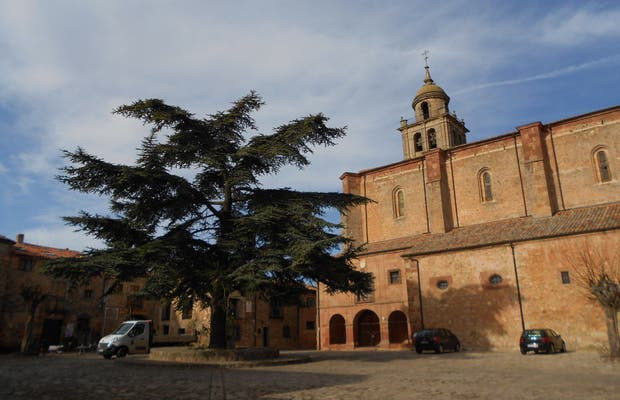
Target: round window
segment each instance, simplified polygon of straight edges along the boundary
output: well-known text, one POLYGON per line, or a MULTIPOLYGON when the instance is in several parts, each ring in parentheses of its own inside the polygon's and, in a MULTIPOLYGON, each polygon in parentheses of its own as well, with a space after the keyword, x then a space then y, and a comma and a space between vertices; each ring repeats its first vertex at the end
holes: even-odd
POLYGON ((503 279, 502 278, 500 275, 496 274, 494 274, 489 278, 489 282, 494 285, 497 285, 501 283, 503 279))
POLYGON ((444 290, 448 288, 449 284, 447 280, 441 280, 437 282, 437 287, 442 290, 444 290))

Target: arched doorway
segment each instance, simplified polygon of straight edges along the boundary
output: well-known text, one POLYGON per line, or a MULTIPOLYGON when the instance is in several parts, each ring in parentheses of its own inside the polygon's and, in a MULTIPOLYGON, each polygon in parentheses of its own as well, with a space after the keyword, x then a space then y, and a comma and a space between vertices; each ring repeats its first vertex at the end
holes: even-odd
POLYGON ((407 319, 405 314, 401 311, 395 311, 390 314, 388 320, 389 342, 392 343, 402 343, 408 340, 408 334, 407 319))
POLYGON ((369 310, 364 310, 359 313, 356 320, 357 336, 358 347, 373 347, 379 344, 381 339, 380 334, 380 325, 378 316, 373 312, 369 310))
POLYGON ((334 314, 330 319, 329 324, 329 344, 346 344, 346 335, 345 318, 338 314, 334 314))

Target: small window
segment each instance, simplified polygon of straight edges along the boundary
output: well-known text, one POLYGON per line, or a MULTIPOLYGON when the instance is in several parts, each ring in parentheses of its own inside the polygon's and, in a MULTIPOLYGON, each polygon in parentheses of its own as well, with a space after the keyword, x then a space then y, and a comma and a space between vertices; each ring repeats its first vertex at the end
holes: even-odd
POLYGON ((449 284, 447 280, 441 280, 436 283, 438 289, 444 290, 448 288, 449 284))
POLYGON ((186 332, 185 328, 178 328, 178 334, 180 335, 184 335, 186 332))
POLYGON ((423 102, 421 104, 421 108, 424 121, 430 117, 430 113, 429 106, 427 102, 423 102))
POLYGON ((241 339, 241 329, 240 325, 236 324, 232 326, 232 335, 235 341, 240 341, 241 339))
POLYGON ((85 289, 84 292, 84 298, 92 298, 93 292, 93 290, 89 289, 85 289))
POLYGON ((480 175, 481 197, 483 202, 488 202, 493 200, 492 184, 491 179, 491 174, 485 170, 480 175))
POLYGON ((194 301, 190 301, 190 303, 186 305, 182 308, 182 319, 190 319, 192 318, 193 302, 194 301))
POLYGON ((569 271, 561 271, 561 275, 562 283, 565 284, 570 284, 570 280, 569 271))
POLYGON ((489 282, 493 285, 499 285, 501 282, 502 284, 503 279, 500 275, 496 274, 494 274, 489 278, 489 282))
POLYGON ((229 299, 229 314, 231 318, 236 319, 240 318, 239 308, 240 300, 240 299, 236 298, 233 298, 229 299))
POLYGON ((315 321, 306 321, 306 330, 315 330, 315 321))
POLYGON ((397 218, 403 217, 405 213, 405 204, 404 193, 402 189, 398 188, 394 189, 393 200, 394 217, 397 218))
POLYGON ((170 301, 165 301, 161 306, 161 321, 169 321, 170 319, 171 311, 170 313, 171 305, 170 301))
POLYGON ((389 271, 389 283, 392 284, 397 284, 401 283, 401 279, 400 270, 393 270, 389 271))
POLYGON ((415 152, 419 152, 423 151, 423 149, 422 136, 420 132, 418 132, 414 134, 414 148, 415 152))
POLYGON ((279 319, 283 318, 283 313, 282 306, 280 302, 276 300, 271 300, 270 302, 269 313, 269 317, 273 319, 279 319))
POLYGON ((291 337, 290 328, 288 325, 284 325, 286 326, 283 326, 282 334, 283 338, 289 338, 291 337))
POLYGON ((19 265, 19 269, 23 271, 32 271, 33 269, 34 264, 33 260, 29 258, 26 258, 21 260, 19 265))
POLYGON ((169 335, 169 326, 167 325, 163 325, 162 327, 163 331, 163 335, 169 335))
POLYGON ((604 150, 600 150, 596 152, 596 159, 599 175, 599 182, 606 182, 611 181, 611 175, 607 155, 604 150))
POLYGON ((437 147, 436 133, 434 129, 430 129, 427 134, 428 139, 429 149, 433 149, 437 147))
POLYGON ((316 306, 315 297, 309 297, 306 302, 306 307, 309 308, 314 308, 316 306))

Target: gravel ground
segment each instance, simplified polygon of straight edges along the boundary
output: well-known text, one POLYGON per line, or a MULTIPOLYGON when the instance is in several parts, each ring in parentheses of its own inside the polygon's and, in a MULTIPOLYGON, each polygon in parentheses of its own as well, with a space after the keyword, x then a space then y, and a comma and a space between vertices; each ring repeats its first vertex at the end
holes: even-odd
POLYGON ((44 357, 0 355, 0 399, 94 399, 356 399, 537 399, 620 399, 620 363, 604 360, 594 352, 571 352, 564 354, 523 356, 516 352, 470 352, 420 355, 407 351, 356 351, 352 352, 300 352, 295 354, 310 355, 314 361, 305 364, 237 369, 151 364, 142 356, 131 356, 122 360, 105 360, 95 355, 51 354, 44 357))

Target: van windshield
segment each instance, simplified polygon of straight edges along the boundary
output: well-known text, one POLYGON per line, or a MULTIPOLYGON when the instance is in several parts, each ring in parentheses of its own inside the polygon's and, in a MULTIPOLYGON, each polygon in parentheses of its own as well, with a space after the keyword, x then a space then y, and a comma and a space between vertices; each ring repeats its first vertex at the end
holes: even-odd
POLYGON ((127 333, 131 328, 134 324, 132 323, 122 323, 117 330, 112 333, 114 335, 123 335, 127 333))

